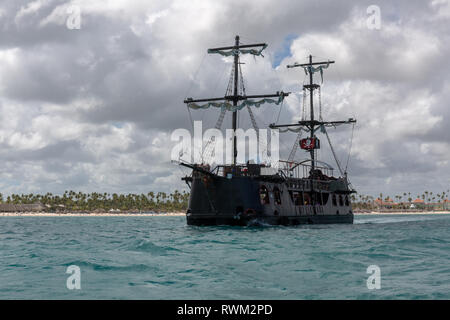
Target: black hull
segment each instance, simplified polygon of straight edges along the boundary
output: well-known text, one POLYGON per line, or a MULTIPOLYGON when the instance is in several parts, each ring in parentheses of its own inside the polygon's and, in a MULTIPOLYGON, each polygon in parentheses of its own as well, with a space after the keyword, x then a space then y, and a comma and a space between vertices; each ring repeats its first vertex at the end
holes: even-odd
MULTIPOLYGON (((286 182, 271 178, 257 177, 234 177, 230 179, 218 177, 207 177, 200 175, 192 179, 190 200, 187 215, 187 224, 199 226, 226 225, 237 226, 260 225, 292 225, 315 224, 353 224, 353 214, 350 203, 331 201, 335 194, 327 191, 326 201, 317 201, 316 205, 309 203, 294 203, 292 195, 297 190, 303 190, 305 194, 311 194, 311 190, 299 185, 301 181, 286 182), (267 202, 262 202, 260 192, 261 188, 268 190, 267 202), (278 201, 275 196, 275 190, 278 190, 278 201)), ((343 199, 349 196, 345 194, 338 194, 337 198, 343 199)))
POLYGON ((237 219, 232 216, 227 217, 225 216, 187 216, 187 224, 197 226, 216 226, 223 225, 236 226, 281 225, 285 226, 294 225, 317 224, 353 224, 353 214, 349 214, 347 215, 330 215, 302 216, 265 217, 259 217, 243 218, 237 219))

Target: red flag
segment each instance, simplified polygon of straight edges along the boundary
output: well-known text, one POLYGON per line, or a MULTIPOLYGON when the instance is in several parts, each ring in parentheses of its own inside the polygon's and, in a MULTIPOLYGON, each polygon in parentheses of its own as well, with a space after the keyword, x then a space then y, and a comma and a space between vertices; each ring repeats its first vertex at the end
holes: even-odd
POLYGON ((318 148, 318 139, 314 138, 306 138, 300 140, 300 145, 301 149, 308 150, 310 150, 318 148))

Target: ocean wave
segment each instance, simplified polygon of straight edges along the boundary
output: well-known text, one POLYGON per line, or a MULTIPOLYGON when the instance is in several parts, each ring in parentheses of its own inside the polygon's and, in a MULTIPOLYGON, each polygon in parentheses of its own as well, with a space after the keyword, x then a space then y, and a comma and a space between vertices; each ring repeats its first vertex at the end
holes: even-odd
POLYGON ((122 265, 118 265, 102 264, 86 261, 77 260, 73 261, 63 264, 67 267, 71 265, 76 265, 82 269, 86 268, 87 269, 91 269, 97 271, 119 271, 134 272, 153 271, 157 268, 154 266, 142 264, 122 265))
POLYGON ((149 253, 153 255, 169 255, 173 253, 180 252, 182 252, 178 249, 170 246, 161 246, 154 243, 150 241, 144 240, 142 240, 135 243, 131 246, 129 248, 130 250, 137 251, 141 251, 149 253))

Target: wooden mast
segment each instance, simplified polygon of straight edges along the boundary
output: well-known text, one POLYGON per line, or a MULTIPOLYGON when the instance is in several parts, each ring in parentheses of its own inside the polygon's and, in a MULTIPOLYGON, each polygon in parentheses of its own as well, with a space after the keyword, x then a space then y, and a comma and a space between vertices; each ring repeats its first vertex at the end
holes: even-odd
MULTIPOLYGON (((313 84, 313 72, 309 72, 310 76, 310 122, 311 128, 310 137, 311 141, 313 141, 314 135, 314 116, 313 97, 313 93, 314 87, 312 86, 313 84)), ((310 151, 311 160, 311 171, 314 172, 315 166, 315 150, 313 147, 310 151)), ((309 64, 311 67, 312 63, 312 55, 309 55, 309 64)))
MULTIPOLYGON (((240 39, 238 35, 236 35, 235 40, 235 47, 238 53, 234 55, 234 93, 233 106, 237 106, 238 100, 238 74, 239 60, 239 50, 238 52, 239 44, 239 39, 240 39)), ((237 122, 237 110, 234 110, 233 113, 232 118, 233 140, 233 163, 231 163, 235 166, 236 165, 237 151, 237 140, 236 136, 237 122)))
MULTIPOLYGON (((187 98, 184 103, 206 102, 224 100, 232 101, 235 108, 237 106, 239 101, 248 99, 257 98, 267 98, 280 97, 281 95, 288 96, 290 93, 277 92, 276 94, 260 95, 255 95, 243 96, 239 95, 238 87, 239 81, 239 67, 240 49, 246 48, 265 47, 268 45, 266 43, 262 43, 243 45, 240 44, 240 36, 236 34, 234 46, 224 47, 220 47, 208 49, 208 53, 216 53, 223 50, 234 50, 233 54, 234 56, 234 86, 233 95, 229 96, 225 96, 220 98, 198 99, 187 98)), ((237 157, 237 140, 236 136, 237 124, 237 114, 238 110, 237 109, 233 111, 232 118, 233 142, 233 160, 232 165, 235 166, 237 157)))

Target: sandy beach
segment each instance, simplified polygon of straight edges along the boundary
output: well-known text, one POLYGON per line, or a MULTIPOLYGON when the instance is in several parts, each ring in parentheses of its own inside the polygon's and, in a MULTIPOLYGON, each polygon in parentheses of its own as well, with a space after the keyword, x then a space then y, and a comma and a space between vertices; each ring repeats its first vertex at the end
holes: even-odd
POLYGON ((392 212, 384 211, 380 212, 376 211, 373 211, 369 212, 354 212, 355 215, 424 215, 443 214, 450 214, 450 212, 448 211, 412 211, 396 212, 392 212))

